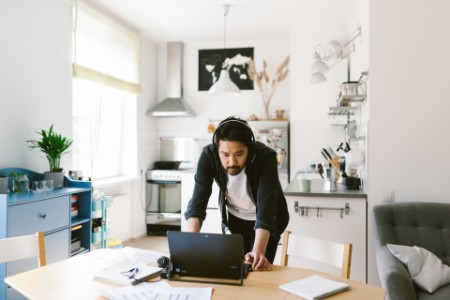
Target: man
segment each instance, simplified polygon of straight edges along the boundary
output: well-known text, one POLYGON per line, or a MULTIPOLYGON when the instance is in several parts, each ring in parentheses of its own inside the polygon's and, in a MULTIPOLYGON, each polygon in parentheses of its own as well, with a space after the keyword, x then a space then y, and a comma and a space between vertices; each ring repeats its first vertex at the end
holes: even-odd
POLYGON ((214 133, 212 144, 204 147, 199 159, 195 177, 195 185, 192 197, 185 213, 188 231, 196 232, 200 231, 202 223, 206 216, 206 210, 214 179, 220 188, 219 197, 219 205, 222 217, 222 229, 224 233, 228 230, 232 233, 242 234, 244 240, 245 260, 252 264, 252 270, 270 270, 275 256, 279 239, 289 221, 289 215, 285 198, 278 177, 278 168, 276 154, 274 150, 255 140, 253 133, 246 121, 235 117, 230 117, 220 122, 214 133))

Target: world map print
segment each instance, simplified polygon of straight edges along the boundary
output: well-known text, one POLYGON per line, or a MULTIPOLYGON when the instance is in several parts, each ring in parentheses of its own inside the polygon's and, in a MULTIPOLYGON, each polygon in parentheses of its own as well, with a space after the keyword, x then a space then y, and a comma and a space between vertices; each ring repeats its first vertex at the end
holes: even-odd
POLYGON ((229 48, 225 49, 221 49, 199 50, 199 84, 198 91, 208 91, 211 86, 218 80, 222 68, 225 67, 229 72, 231 80, 238 86, 240 90, 253 90, 253 82, 249 77, 247 71, 248 61, 253 58, 254 48, 229 48))

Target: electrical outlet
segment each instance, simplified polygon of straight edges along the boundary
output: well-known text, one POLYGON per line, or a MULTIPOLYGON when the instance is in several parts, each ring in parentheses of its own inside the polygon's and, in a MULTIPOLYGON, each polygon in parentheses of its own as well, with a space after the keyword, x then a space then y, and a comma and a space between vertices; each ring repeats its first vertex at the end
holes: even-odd
POLYGON ((387 203, 393 203, 395 200, 395 192, 393 191, 384 191, 382 194, 382 202, 387 203))

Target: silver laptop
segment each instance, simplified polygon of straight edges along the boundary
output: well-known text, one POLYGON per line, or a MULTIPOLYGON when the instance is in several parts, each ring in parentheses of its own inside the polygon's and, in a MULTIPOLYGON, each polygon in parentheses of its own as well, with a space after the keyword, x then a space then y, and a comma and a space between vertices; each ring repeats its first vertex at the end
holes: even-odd
POLYGON ((170 280, 201 282, 241 285, 246 277, 252 265, 244 264, 244 254, 243 239, 240 234, 226 234, 198 233, 174 231, 168 231, 167 235, 169 247, 171 268, 168 276, 170 280))

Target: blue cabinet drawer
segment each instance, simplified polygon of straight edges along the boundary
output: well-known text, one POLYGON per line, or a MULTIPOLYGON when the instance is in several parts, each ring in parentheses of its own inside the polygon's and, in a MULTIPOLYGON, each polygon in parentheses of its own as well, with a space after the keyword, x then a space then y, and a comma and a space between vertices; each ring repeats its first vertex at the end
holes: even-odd
POLYGON ((8 215, 8 236, 16 236, 30 234, 40 231, 48 232, 62 227, 69 226, 69 221, 70 195, 62 196, 29 203, 27 203, 11 206, 8 215))

